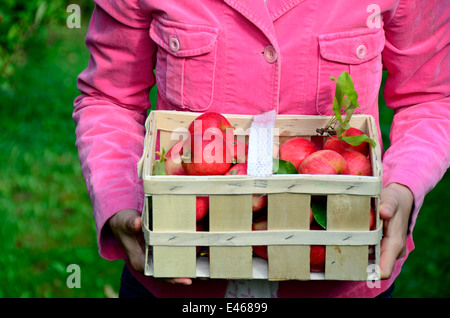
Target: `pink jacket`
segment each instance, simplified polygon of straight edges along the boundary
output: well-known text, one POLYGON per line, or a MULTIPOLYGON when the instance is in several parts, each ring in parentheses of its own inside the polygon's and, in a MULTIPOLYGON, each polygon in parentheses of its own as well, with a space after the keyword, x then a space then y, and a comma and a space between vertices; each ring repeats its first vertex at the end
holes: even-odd
MULTIPOLYGON (((387 105, 395 110, 391 134, 391 146, 384 155, 384 186, 395 181, 408 186, 414 194, 415 204, 411 220, 410 233, 413 228, 425 195, 436 185, 450 164, 450 92, 449 25, 450 7, 437 0, 390 0, 342 2, 331 0, 268 0, 266 7, 263 0, 198 0, 194 1, 158 0, 96 0, 97 6, 93 14, 86 41, 91 57, 88 67, 79 76, 78 87, 82 94, 75 101, 74 117, 80 161, 93 206, 100 255, 109 260, 124 258, 124 253, 105 223, 113 214, 122 209, 142 210, 143 190, 137 175, 136 164, 142 154, 146 111, 150 108, 149 91, 155 84, 158 88, 157 109, 203 112, 207 110, 224 113, 255 114, 275 109, 280 114, 330 114, 335 83, 329 78, 347 70, 354 79, 360 106, 356 113, 372 114, 378 122, 378 96, 383 67, 389 72, 384 92, 387 105)), ((398 260, 392 278, 382 282, 381 288, 369 288, 365 282, 281 282, 278 297, 371 297, 385 290, 400 272, 406 256, 398 260)), ((192 286, 176 286, 160 282, 136 273, 137 277, 158 297, 223 297, 227 281, 217 280, 195 281, 192 286)), ((414 248, 411 232, 407 242, 408 253, 414 248)))

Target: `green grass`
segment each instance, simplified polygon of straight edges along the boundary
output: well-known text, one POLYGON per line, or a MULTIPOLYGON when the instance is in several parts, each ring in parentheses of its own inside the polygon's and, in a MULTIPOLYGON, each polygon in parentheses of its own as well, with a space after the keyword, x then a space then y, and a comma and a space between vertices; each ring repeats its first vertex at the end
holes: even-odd
POLYGON ((450 186, 450 175, 448 171, 441 181, 426 197, 423 207, 420 212, 418 218, 413 234, 415 244, 415 248, 409 256, 403 268, 402 272, 396 281, 396 289, 393 295, 396 297, 449 298, 450 294, 450 237, 447 224, 450 220, 448 204, 448 190, 450 186))
MULTIPOLYGON (((122 263, 103 260, 98 254, 92 210, 80 168, 75 146, 74 125, 72 120, 73 100, 79 93, 76 88, 76 76, 87 66, 88 54, 84 44, 87 23, 80 29, 68 29, 64 27, 51 30, 47 41, 42 42, 38 39, 28 45, 27 60, 10 82, 10 86, 1 88, 0 120, 2 129, 2 137, 0 141, 0 208, 0 239, 2 250, 0 258, 0 297, 105 297, 105 289, 111 288, 117 293, 122 263), (66 281, 69 275, 66 267, 71 264, 78 264, 81 270, 81 288, 67 288, 66 281)), ((416 249, 412 252, 397 282, 396 297, 450 297, 450 253, 447 226, 450 218, 445 198, 450 184, 450 177, 448 174, 427 197, 415 230, 416 249)), ((384 108, 380 115, 383 137, 387 141, 392 112, 384 108)))
POLYGON ((50 34, 47 43, 32 41, 28 46, 28 61, 11 80, 11 87, 2 90, 2 105, 0 112, 2 135, 0 146, 1 171, 0 188, 1 223, 0 234, 3 254, 0 258, 0 297, 104 297, 104 286, 109 286, 117 292, 122 264, 118 262, 109 262, 100 258, 97 251, 95 230, 91 208, 75 147, 74 124, 72 120, 73 100, 79 93, 76 88, 76 76, 87 66, 88 54, 84 45, 84 36, 86 29, 71 29, 61 28, 50 34), (66 282, 69 274, 66 267, 71 264, 79 264, 81 272, 81 288, 68 289, 66 282))

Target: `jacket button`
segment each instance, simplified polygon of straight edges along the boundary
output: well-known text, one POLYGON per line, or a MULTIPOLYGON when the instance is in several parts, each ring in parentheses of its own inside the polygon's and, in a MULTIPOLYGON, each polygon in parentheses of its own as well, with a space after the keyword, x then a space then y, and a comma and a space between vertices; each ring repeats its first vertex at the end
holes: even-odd
POLYGON ((277 59, 277 53, 273 46, 270 45, 266 47, 265 48, 263 52, 265 58, 268 63, 274 63, 277 59))
POLYGON ((356 54, 359 59, 364 59, 367 53, 367 49, 365 45, 362 44, 358 46, 356 50, 356 54))
POLYGON ((169 41, 169 45, 170 49, 174 52, 177 52, 180 48, 180 44, 178 40, 179 39, 173 38, 172 37, 169 41))

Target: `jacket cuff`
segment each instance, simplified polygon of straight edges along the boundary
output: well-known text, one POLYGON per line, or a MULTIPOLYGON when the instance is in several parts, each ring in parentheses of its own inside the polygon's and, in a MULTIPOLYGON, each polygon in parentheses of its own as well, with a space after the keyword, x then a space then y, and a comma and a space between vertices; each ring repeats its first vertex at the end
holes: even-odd
POLYGON ((108 223, 108 220, 119 211, 127 209, 132 209, 137 211, 142 214, 143 200, 136 200, 136 195, 132 195, 130 196, 124 196, 116 197, 106 204, 101 211, 94 209, 94 215, 96 227, 98 249, 100 256, 107 260, 125 259, 127 256, 120 243, 113 233, 108 223))

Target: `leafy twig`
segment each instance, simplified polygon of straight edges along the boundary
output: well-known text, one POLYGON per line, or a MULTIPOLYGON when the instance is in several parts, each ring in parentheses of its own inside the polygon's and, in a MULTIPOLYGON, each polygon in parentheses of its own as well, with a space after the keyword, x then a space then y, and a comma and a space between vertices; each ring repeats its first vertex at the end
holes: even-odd
POLYGON ((375 146, 376 142, 364 134, 357 136, 342 136, 342 133, 346 130, 350 128, 350 121, 354 111, 359 105, 358 100, 358 95, 354 88, 354 85, 351 76, 346 72, 342 72, 337 79, 331 76, 331 80, 336 81, 336 85, 335 96, 334 96, 332 109, 334 114, 327 123, 324 128, 319 128, 315 131, 322 135, 326 134, 330 136, 336 135, 336 139, 345 141, 351 145, 356 146, 364 142, 368 142, 373 146, 375 146), (345 113, 345 118, 341 115, 345 113))

